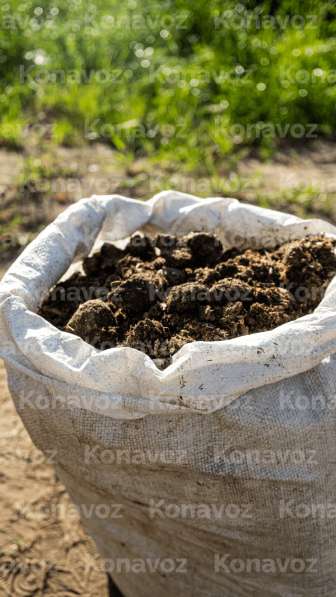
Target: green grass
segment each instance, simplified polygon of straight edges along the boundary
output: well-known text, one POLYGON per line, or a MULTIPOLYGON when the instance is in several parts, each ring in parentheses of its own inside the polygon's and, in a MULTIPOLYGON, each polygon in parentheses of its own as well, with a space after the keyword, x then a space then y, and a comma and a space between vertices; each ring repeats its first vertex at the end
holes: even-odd
POLYGON ((0 9, 0 144, 15 148, 26 144, 30 137, 37 136, 57 144, 71 145, 100 140, 131 156, 149 156, 160 162, 168 161, 181 162, 185 170, 202 169, 208 173, 214 172, 219 158, 238 158, 256 148, 262 158, 270 156, 277 145, 285 139, 304 141, 317 135, 333 135, 336 122, 336 18, 335 3, 292 0, 238 3, 224 0, 148 0, 144 3, 139 0, 93 0, 90 4, 83 0, 43 0, 8 0, 0 9))

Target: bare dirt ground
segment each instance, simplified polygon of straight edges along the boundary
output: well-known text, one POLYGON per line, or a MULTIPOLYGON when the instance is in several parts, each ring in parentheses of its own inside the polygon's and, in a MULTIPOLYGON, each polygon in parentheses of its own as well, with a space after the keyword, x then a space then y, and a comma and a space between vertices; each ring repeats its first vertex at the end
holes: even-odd
POLYGON ((120 193, 130 197, 147 198, 162 190, 172 188, 200 196, 228 196, 270 207, 285 210, 300 216, 316 216, 336 221, 336 142, 315 140, 307 146, 283 148, 275 153, 271 161, 265 161, 252 157, 219 164, 213 173, 202 173, 201 166, 198 172, 189 173, 182 165, 154 164, 148 159, 131 160, 129 156, 122 156, 106 146, 99 143, 82 147, 56 147, 50 144, 33 144, 20 153, 0 149, 0 258, 2 263, 17 253, 20 245, 24 246, 41 229, 66 207, 78 199, 96 194, 120 193))
POLYGON ((312 187, 326 193, 332 193, 336 192, 336 174, 335 170, 336 158, 336 144, 323 140, 317 140, 309 146, 295 150, 279 151, 272 161, 262 162, 252 158, 244 160, 240 163, 239 168, 240 174, 246 176, 258 174, 260 183, 260 187, 268 191, 282 191, 289 189, 297 188, 301 186, 312 187))

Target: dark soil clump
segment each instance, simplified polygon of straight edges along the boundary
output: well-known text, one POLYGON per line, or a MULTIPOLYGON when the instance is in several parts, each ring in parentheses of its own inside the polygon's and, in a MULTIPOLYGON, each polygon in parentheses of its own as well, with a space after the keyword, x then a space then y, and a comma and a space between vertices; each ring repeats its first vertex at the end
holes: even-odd
POLYGON ((118 346, 129 346, 144 352, 154 359, 161 359, 162 366, 169 364, 172 355, 187 343, 195 341, 219 341, 257 332, 269 330, 313 311, 322 299, 328 284, 336 273, 336 241, 322 236, 308 236, 301 240, 289 242, 273 250, 255 249, 224 251, 221 243, 213 234, 197 232, 178 238, 171 235, 159 235, 153 239, 136 232, 123 250, 105 242, 99 252, 83 261, 83 273, 76 273, 67 280, 57 284, 41 307, 40 314, 60 329, 77 335, 100 350, 118 346))

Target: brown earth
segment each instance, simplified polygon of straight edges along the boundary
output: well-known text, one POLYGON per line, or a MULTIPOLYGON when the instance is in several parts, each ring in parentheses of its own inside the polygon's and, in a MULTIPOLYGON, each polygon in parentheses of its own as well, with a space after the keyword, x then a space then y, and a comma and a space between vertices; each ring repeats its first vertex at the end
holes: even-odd
POLYGON ((171 188, 200 196, 229 196, 260 205, 290 212, 301 217, 307 216, 322 217, 336 223, 336 144, 331 141, 316 139, 300 147, 285 147, 275 153, 270 162, 251 157, 243 157, 236 161, 226 160, 210 172, 189 172, 178 164, 155 164, 144 158, 131 160, 102 144, 97 143, 80 147, 58 147, 46 142, 31 143, 22 153, 0 149, 0 261, 6 262, 14 256, 49 222, 67 206, 81 198, 96 194, 118 193, 137 198, 149 197, 160 191, 171 188))
POLYGON ((240 251, 233 248, 224 252, 221 242, 214 234, 194 232, 179 238, 171 235, 159 235, 152 239, 136 232, 123 250, 106 242, 100 250, 82 262, 84 273, 78 272, 55 286, 40 309, 40 314, 60 329, 76 335, 101 350, 119 345, 135 348, 160 361, 158 365, 165 367, 171 362, 171 358, 182 346, 195 340, 216 341, 269 330, 313 311, 321 300, 328 284, 336 272, 335 242, 322 236, 310 236, 298 241, 288 242, 273 250, 259 249, 240 251))

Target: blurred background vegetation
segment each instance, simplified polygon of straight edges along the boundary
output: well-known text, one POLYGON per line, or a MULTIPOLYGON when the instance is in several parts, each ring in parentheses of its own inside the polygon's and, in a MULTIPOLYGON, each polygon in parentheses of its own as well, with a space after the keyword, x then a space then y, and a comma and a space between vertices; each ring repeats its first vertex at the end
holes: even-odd
MULTIPOLYGON (((219 190, 245 199, 241 173, 237 173, 237 163, 252 157, 262 161, 273 159, 277 151, 300 150, 319 138, 333 144, 336 120, 336 6, 334 1, 280 0, 233 2, 226 0, 124 0, 43 0, 5 0, 0 8, 0 148, 23 153, 23 159, 15 185, 15 197, 31 203, 50 193, 50 185, 41 190, 41 180, 49 181, 60 175, 64 178, 80 177, 85 159, 70 159, 68 153, 57 154, 57 148, 94 148, 102 144, 114 152, 114 165, 124 182, 111 188, 141 196, 172 183, 170 173, 178 171, 188 176, 230 176, 219 190), (158 168, 166 169, 156 188, 140 185, 144 170, 149 177, 158 168), (131 172, 138 160, 148 160, 151 165, 131 172), (120 163, 128 165, 125 171, 118 170, 120 163)), ((316 187, 286 189, 284 198, 256 190, 257 185, 248 182, 258 203, 282 208, 294 204, 293 211, 330 215, 334 196, 320 197, 318 208, 315 203, 316 187)), ((25 222, 25 214, 11 211, 0 223, 0 234, 25 222)), ((56 193, 56 199, 64 203, 77 197, 67 190, 64 197, 56 193)), ((108 183, 106 189, 96 188, 92 192, 108 192, 108 183)), ((198 194, 208 194, 206 184, 198 194)), ((197 187, 187 187, 197 194, 197 187)))
POLYGON ((2 36, 0 40, 1 114, 0 136, 2 143, 18 147, 23 143, 24 131, 33 124, 43 132, 43 124, 56 144, 72 144, 100 139, 117 149, 135 154, 152 154, 180 160, 191 166, 198 166, 200 158, 206 164, 247 147, 260 146, 261 156, 268 156, 279 140, 285 138, 299 139, 302 126, 317 125, 312 132, 330 136, 335 129, 336 75, 336 7, 334 2, 317 2, 295 0, 279 2, 224 2, 220 0, 197 0, 191 3, 185 0, 93 0, 65 0, 37 2, 33 0, 9 0, 1 5, 2 36))

